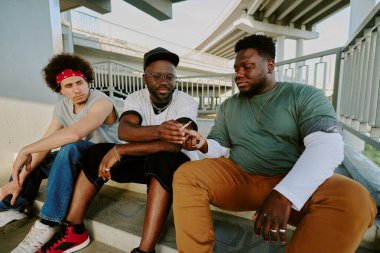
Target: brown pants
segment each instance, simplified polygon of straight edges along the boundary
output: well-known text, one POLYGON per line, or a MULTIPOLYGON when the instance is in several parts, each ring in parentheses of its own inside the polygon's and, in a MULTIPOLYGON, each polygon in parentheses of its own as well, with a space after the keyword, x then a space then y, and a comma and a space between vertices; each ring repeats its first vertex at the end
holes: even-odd
MULTIPOLYGON (((235 211, 257 210, 272 190, 281 180, 284 176, 269 177, 253 175, 241 170, 232 160, 224 158, 207 159, 185 163, 175 173, 173 185, 173 203, 177 245, 179 253, 206 253, 213 252, 214 240, 214 233, 209 203, 224 209, 235 211)), ((367 190, 358 183, 348 178, 339 175, 335 175, 323 183, 314 193, 299 212, 292 209, 289 224, 298 227, 286 247, 286 253, 353 253, 359 245, 365 231, 373 224, 376 213, 376 206, 374 201, 367 190)))

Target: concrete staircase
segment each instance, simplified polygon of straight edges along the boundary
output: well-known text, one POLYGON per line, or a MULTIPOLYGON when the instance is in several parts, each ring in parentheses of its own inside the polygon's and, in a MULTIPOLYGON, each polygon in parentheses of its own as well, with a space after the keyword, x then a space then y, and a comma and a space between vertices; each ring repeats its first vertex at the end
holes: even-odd
MULTIPOLYGON (((145 212, 146 202, 146 194, 141 192, 145 187, 141 185, 131 184, 126 184, 126 188, 119 188, 119 184, 112 183, 105 186, 94 200, 89 209, 85 223, 94 241, 100 245, 109 245, 122 252, 128 252, 139 244, 145 212)), ((284 247, 281 243, 273 244, 265 243, 254 235, 252 222, 248 219, 235 215, 217 211, 213 211, 213 221, 215 229, 216 239, 216 246, 215 250, 218 252, 243 252, 241 253, 260 252, 265 253, 284 252, 284 247)), ((175 233, 172 213, 170 213, 164 230, 160 239, 159 244, 156 248, 156 252, 161 253, 172 253, 176 252, 175 233)), ((40 194, 36 203, 37 210, 42 206, 44 199, 44 194, 40 194)), ((240 213, 240 216, 248 215, 251 217, 249 213, 240 213)), ((289 230, 289 238, 293 232, 289 230)))
MULTIPOLYGON (((117 253, 122 252, 128 252, 139 244, 145 211, 146 202, 145 185, 108 183, 100 192, 91 205, 87 215, 86 226, 90 233, 92 241, 90 246, 78 252, 113 252, 117 253)), ((252 212, 234 213, 223 212, 213 207, 213 221, 215 229, 216 241, 215 252, 224 253, 279 253, 284 252, 284 246, 279 243, 266 243, 255 236, 251 220, 252 212)), ((9 252, 21 241, 36 219, 35 215, 25 219, 13 222, 6 226, 0 229, 0 253, 9 252)), ((172 213, 170 213, 166 225, 156 249, 156 253, 172 253, 176 252, 175 233, 172 213)), ((363 241, 362 246, 355 253, 372 253, 379 252, 379 240, 375 246, 376 234, 376 229, 374 226, 367 234, 363 241)), ((41 186, 41 193, 35 203, 36 212, 41 207, 44 201, 45 183, 41 186)), ((289 239, 293 232, 290 227, 287 234, 289 239)))

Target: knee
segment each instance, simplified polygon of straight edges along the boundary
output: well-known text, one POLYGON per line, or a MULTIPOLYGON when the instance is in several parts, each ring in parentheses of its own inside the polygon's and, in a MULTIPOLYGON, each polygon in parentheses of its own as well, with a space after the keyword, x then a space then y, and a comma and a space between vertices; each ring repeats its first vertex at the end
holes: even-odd
POLYGON ((369 222, 369 227, 373 224, 377 211, 377 207, 375 202, 373 198, 367 189, 359 183, 355 181, 352 186, 349 192, 346 196, 349 202, 349 206, 346 208, 350 208, 355 216, 353 219, 355 218, 364 222, 369 222))
POLYGON ((363 223, 361 222, 367 223, 371 226, 377 213, 377 209, 376 204, 374 200, 367 189, 359 183, 353 180, 347 178, 343 178, 339 184, 339 181, 336 188, 339 193, 338 198, 341 201, 337 201, 338 208, 341 208, 347 217, 350 221, 354 222, 363 223))
POLYGON ((190 173, 192 169, 192 163, 194 162, 187 162, 183 164, 175 171, 173 178, 173 185, 176 184, 182 184, 187 181, 190 175, 190 173))
POLYGON ((69 156, 69 155, 74 153, 74 154, 79 152, 78 145, 78 143, 70 143, 65 145, 60 148, 57 154, 57 156, 69 156))

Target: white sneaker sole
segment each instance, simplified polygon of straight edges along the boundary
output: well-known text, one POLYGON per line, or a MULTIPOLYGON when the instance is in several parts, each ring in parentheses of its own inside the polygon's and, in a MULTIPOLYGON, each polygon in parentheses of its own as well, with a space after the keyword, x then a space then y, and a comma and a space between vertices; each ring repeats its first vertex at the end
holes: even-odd
POLYGON ((82 243, 78 245, 63 252, 61 253, 70 253, 75 252, 86 247, 90 243, 90 239, 88 236, 87 240, 82 243))
POLYGON ((26 217, 27 217, 24 213, 20 213, 19 211, 12 209, 8 209, 10 210, 0 212, 0 227, 2 227, 7 224, 14 220, 20 220, 26 217))

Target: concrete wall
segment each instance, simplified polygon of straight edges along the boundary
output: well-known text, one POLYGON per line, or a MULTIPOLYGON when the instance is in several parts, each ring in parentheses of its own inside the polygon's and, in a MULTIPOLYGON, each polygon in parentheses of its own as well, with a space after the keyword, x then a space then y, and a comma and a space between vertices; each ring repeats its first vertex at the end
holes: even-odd
POLYGON ((25 145, 37 140, 43 133, 50 121, 54 104, 57 100, 57 95, 46 86, 41 75, 41 71, 53 54, 62 51, 62 41, 60 21, 59 0, 35 0, 33 1, 2 1, 0 11, 0 31, 1 35, 0 46, 1 59, 0 64, 0 167, 9 167, 13 159, 13 154, 25 145))

